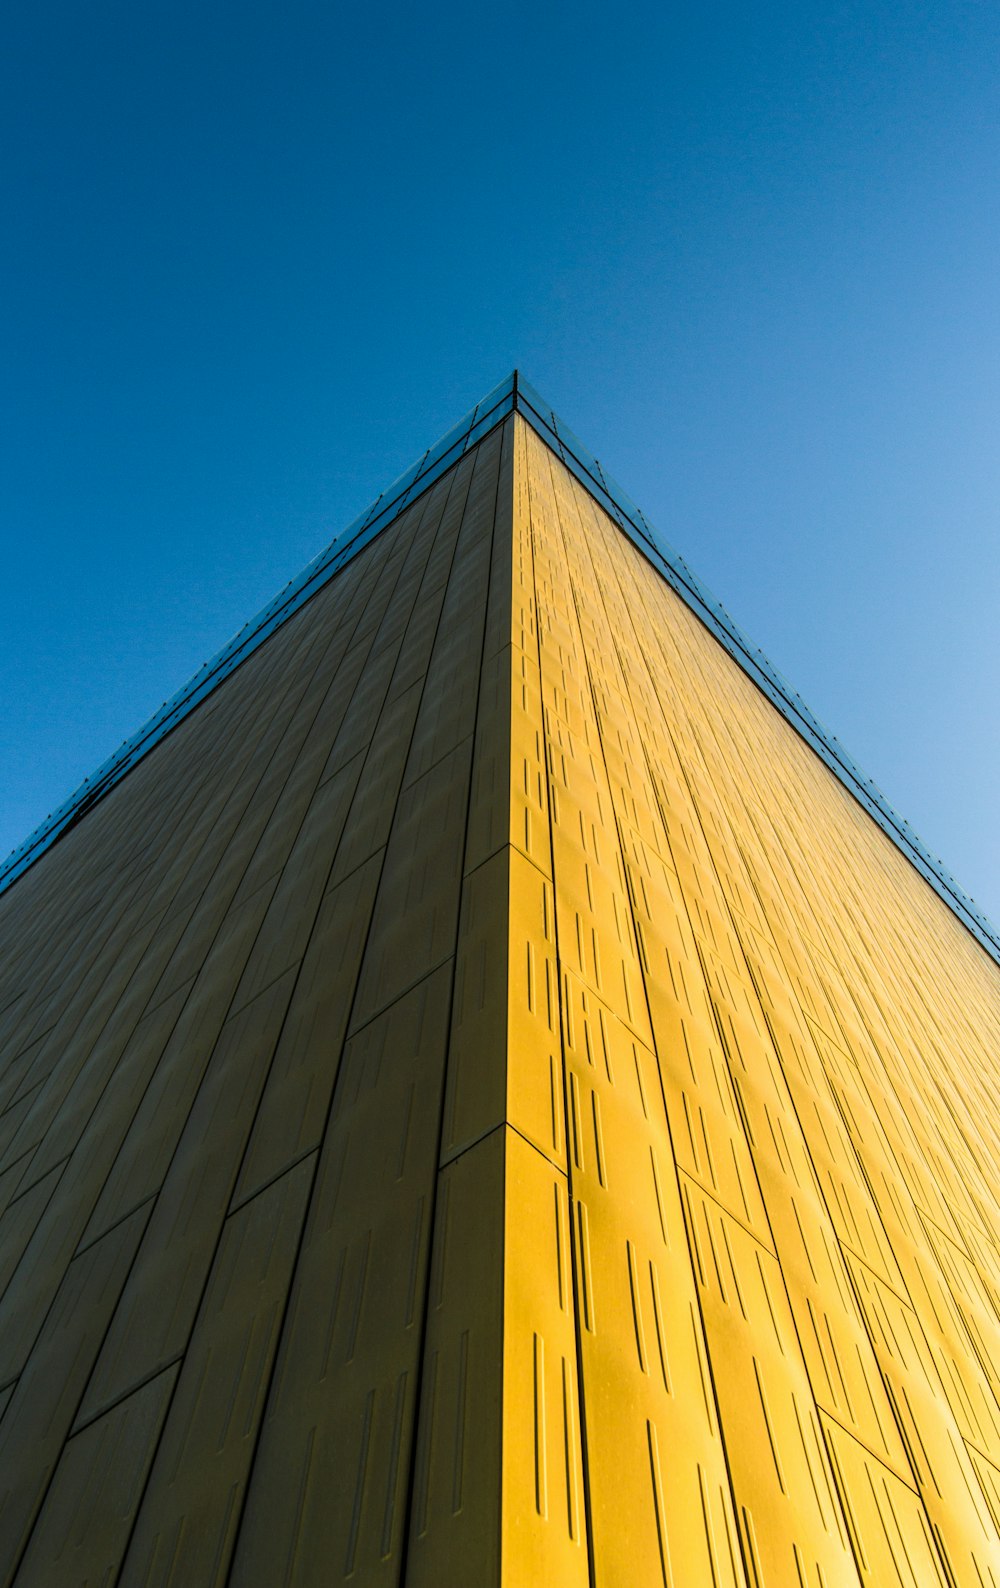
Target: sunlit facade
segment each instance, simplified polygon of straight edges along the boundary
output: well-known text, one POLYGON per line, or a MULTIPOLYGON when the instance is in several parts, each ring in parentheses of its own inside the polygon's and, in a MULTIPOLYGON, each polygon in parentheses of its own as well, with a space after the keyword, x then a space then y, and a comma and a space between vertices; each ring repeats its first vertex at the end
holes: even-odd
POLYGON ((0 903, 0 1558, 5 1583, 162 1585, 630 1588, 1000 1588, 1000 949, 990 926, 590 456, 517 377, 496 388, 12 857, 0 903))

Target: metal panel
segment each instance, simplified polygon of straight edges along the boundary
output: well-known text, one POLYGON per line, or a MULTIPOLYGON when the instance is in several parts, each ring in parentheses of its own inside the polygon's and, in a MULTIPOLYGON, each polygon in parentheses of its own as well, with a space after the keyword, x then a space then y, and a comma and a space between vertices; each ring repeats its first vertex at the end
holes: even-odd
POLYGON ((569 972, 564 978, 572 1211, 595 1580, 607 1584, 709 1582, 743 1584, 737 1533, 668 1131, 657 1080, 655 1055, 569 972))
POLYGON ((817 1412, 801 1356, 778 1262, 687 1179, 683 1186, 683 1202, 705 1318, 709 1355, 727 1447, 742 1536, 751 1573, 760 1581, 795 1581, 795 1576, 830 1583, 854 1583, 855 1575, 843 1514, 838 1503, 817 1412))
MULTIPOLYGON (((137 1520, 117 1580, 121 1584, 206 1584, 223 1579, 232 1551, 257 1437, 315 1163, 307 1158, 228 1218, 224 1227, 198 1317, 171 1402, 137 1520)), ((107 1482, 123 1483, 134 1457, 135 1441, 118 1444, 106 1457, 107 1482)))
POLYGON ((152 1379, 67 1442, 32 1532, 29 1547, 17 1575, 18 1585, 31 1584, 38 1588, 51 1588, 52 1584, 103 1582, 114 1580, 141 1502, 149 1469, 177 1375, 176 1365, 152 1379))
POLYGON ((553 1162, 565 1169, 565 1137, 553 898, 551 884, 515 850, 508 847, 465 878, 457 957, 455 998, 442 1145, 444 1161, 453 1158, 506 1120, 553 1162))
POLYGON ((280 1026, 291 995, 294 973, 288 971, 265 992, 229 1020, 223 1028, 154 1207, 146 1233, 78 1414, 77 1423, 88 1422, 124 1394, 185 1353, 203 1288, 205 1272, 217 1242, 280 1026))
POLYGON ((441 1170, 440 1176, 406 1583, 462 1588, 471 1580, 514 1583, 542 1581, 566 1588, 586 1588, 588 1577, 567 1202, 564 1176, 514 1131, 502 1126, 441 1170))
POLYGON ((12 1579, 74 1418, 80 1396, 112 1315, 149 1214, 148 1207, 135 1212, 67 1266, 0 1424, 0 1493, 5 1499, 0 1514, 0 1555, 12 1579))

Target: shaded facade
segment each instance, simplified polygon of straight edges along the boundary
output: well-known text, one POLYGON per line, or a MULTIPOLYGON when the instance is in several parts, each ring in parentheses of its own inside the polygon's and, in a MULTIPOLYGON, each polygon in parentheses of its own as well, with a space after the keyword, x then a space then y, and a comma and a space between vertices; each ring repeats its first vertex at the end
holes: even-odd
POLYGON ((6 1583, 520 1585, 895 1585, 1000 1585, 1000 1189, 997 1151, 1000 972, 987 931, 845 782, 611 513, 613 505, 514 402, 406 488, 411 494, 225 673, 71 818, 0 898, 0 1266, 0 1563, 6 1583))

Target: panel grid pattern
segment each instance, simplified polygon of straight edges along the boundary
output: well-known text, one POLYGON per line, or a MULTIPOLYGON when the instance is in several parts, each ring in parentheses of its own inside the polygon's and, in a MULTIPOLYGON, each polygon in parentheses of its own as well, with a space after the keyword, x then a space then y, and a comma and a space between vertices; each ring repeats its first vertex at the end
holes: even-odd
POLYGON ((398 1581, 403 1557, 473 750, 504 434, 498 429, 404 513, 25 876, 0 904, 4 959, 0 1241, 6 1286, 0 1305, 0 1576, 4 1582, 166 1584, 314 1582, 361 1571, 398 1581))
POLYGON ((993 963, 549 450, 525 430, 535 568, 571 1139, 569 1189, 574 1212, 583 1400, 596 1582, 979 1584, 1000 1582, 995 1502, 998 1455, 998 1198, 996 1105, 1000 988, 993 963), (670 1426, 702 1406, 701 1427, 670 1426))
POLYGON ((1000 1588, 1000 1178, 997 1135, 1000 981, 995 963, 535 431, 512 414, 399 515, 0 897, 0 1582, 11 1585, 376 1585, 560 1584, 560 1588, 1000 1588))

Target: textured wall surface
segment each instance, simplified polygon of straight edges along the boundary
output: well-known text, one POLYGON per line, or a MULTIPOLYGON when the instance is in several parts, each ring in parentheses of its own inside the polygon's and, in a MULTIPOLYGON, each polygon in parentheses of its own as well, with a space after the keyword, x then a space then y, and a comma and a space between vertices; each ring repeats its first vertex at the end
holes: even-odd
POLYGON ((328 584, 0 900, 0 1581, 44 1585, 509 1585, 1000 1588, 1000 1172, 997 1153, 1000 969, 533 432, 510 418, 328 584))
POLYGON ((933 1585, 1000 1583, 1000 1174, 998 1170, 1000 973, 960 923, 530 432, 526 476, 547 752, 557 948, 560 959, 576 1262, 575 1285, 595 1580, 710 1583, 933 1585))

